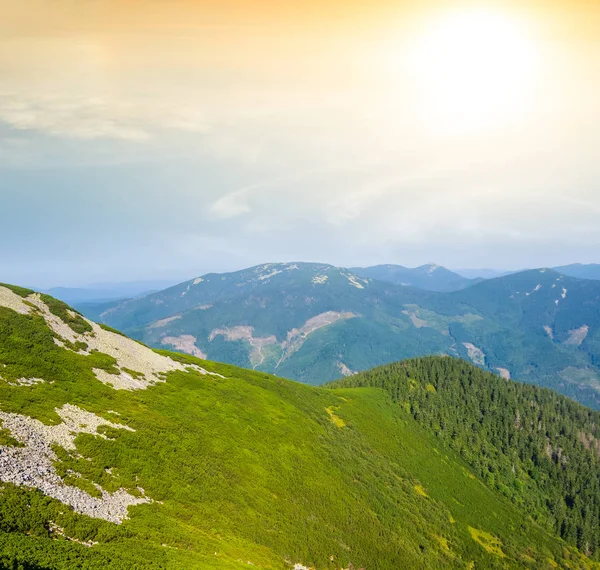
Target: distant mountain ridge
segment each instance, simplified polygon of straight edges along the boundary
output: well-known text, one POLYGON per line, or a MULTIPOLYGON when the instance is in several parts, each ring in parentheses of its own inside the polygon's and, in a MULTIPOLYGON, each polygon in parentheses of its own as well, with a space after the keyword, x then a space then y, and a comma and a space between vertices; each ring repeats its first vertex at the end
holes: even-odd
POLYGON ((398 265, 380 265, 363 268, 351 268, 359 276, 390 282, 399 285, 410 286, 430 291, 447 292, 463 289, 479 282, 483 279, 468 279, 439 265, 430 263, 413 269, 398 265))
MULTIPOLYGON (((349 270, 356 275, 436 292, 449 292, 466 288, 487 279, 501 277, 527 270, 509 271, 502 271, 491 269, 467 269, 452 271, 433 262, 419 267, 411 268, 393 264, 386 264, 367 267, 356 267, 349 270)), ((78 305, 86 303, 108 303, 142 296, 163 290, 177 283, 173 281, 156 281, 141 281, 108 283, 79 287, 54 287, 43 291, 70 304, 78 305)), ((572 277, 600 280, 600 264, 583 265, 578 263, 554 268, 556 271, 572 277)))
POLYGON ((55 287, 44 290, 44 292, 69 304, 74 305, 84 303, 97 303, 114 301, 137 297, 164 289, 174 284, 172 281, 162 280, 146 280, 142 281, 107 283, 96 284, 85 287, 55 287))
POLYGON ((466 268, 464 269, 454 269, 453 271, 458 274, 466 278, 471 279, 490 279, 495 278, 502 277, 509 274, 518 272, 523 270, 515 270, 511 271, 507 270, 501 270, 489 268, 466 268))
POLYGON ((600 264, 571 264, 553 268, 557 271, 565 275, 573 277, 585 279, 600 280, 600 264))
POLYGON ((360 276, 354 271, 323 264, 288 263, 262 265, 229 274, 209 274, 139 299, 95 307, 80 307, 87 316, 116 328, 152 346, 173 349, 202 357, 277 374, 304 382, 321 383, 396 360, 434 354, 461 357, 501 375, 553 388, 588 405, 600 408, 600 282, 567 277, 552 270, 532 270, 482 282, 458 291, 439 293, 360 276))

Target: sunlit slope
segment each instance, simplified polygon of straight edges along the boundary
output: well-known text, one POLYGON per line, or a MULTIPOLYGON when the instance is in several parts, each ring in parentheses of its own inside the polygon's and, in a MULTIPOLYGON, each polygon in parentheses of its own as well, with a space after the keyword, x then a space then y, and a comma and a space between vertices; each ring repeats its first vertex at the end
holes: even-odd
POLYGON ((316 389, 267 375, 164 352, 159 354, 88 321, 56 301, 21 289, 0 287, 0 439, 0 560, 3 567, 46 568, 175 568, 227 569, 242 568, 288 569, 293 567, 390 569, 407 568, 515 568, 588 567, 588 560, 537 525, 528 515, 482 483, 461 459, 432 437, 382 389, 316 389))

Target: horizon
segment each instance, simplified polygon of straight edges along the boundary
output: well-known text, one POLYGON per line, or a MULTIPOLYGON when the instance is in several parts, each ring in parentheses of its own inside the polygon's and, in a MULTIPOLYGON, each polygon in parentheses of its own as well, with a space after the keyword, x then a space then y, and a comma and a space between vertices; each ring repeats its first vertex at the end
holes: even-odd
POLYGON ((135 287, 145 285, 152 289, 156 286, 158 290, 166 289, 179 284, 201 277, 212 274, 230 274, 265 265, 282 265, 299 263, 310 264, 321 264, 343 269, 362 268, 380 266, 397 266, 412 270, 430 266, 434 266, 445 269, 469 279, 481 278, 486 280, 503 277, 507 275, 544 269, 551 270, 556 270, 561 267, 570 266, 588 267, 595 266, 600 264, 575 262, 556 266, 537 266, 508 269, 504 268, 482 267, 464 267, 458 268, 448 267, 431 261, 417 266, 410 266, 397 263, 382 263, 369 266, 348 266, 332 263, 313 261, 293 260, 289 261, 266 261, 256 264, 237 267, 224 271, 208 271, 200 273, 190 273, 186 276, 178 276, 157 278, 147 277, 142 279, 89 282, 59 283, 49 282, 45 285, 26 283, 10 283, 14 285, 24 286, 36 290, 42 290, 47 291, 63 289, 100 290, 104 289, 108 291, 112 288, 127 286, 135 287), (483 276, 492 272, 493 275, 483 276))

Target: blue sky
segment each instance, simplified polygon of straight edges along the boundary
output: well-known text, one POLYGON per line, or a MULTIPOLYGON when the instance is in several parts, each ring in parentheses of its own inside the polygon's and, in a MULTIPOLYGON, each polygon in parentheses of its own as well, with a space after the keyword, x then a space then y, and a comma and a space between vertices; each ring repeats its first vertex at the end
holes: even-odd
POLYGON ((387 2, 375 3, 369 12, 339 11, 331 22, 316 9, 308 20, 272 9, 252 17, 206 4, 179 1, 174 11, 162 0, 123 5, 110 0, 78 4, 61 0, 0 1, 5 17, 0 29, 0 280, 42 287, 154 278, 181 279, 212 271, 230 270, 268 261, 321 261, 344 265, 396 263, 415 266, 432 260, 450 267, 514 268, 600 261, 600 76, 600 40, 593 32, 600 12, 584 2, 564 4, 566 12, 548 12, 532 1, 529 12, 499 0, 496 12, 472 12, 457 3, 450 15, 433 1, 426 11, 406 3, 393 19, 387 2), (489 43, 485 71, 466 43, 464 61, 451 82, 436 66, 445 40, 464 29, 478 41, 489 32, 508 47, 500 52, 489 43))

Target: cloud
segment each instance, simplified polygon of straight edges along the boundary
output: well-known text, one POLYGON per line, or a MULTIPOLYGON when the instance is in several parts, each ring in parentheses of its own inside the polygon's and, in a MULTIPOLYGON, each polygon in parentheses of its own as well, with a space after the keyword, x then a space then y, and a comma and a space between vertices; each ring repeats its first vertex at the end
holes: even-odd
MULTIPOLYGON (((547 265, 598 252, 600 193, 598 78, 598 49, 549 41, 535 103, 485 131, 451 136, 437 126, 412 77, 401 64, 410 19, 389 19, 390 34, 357 21, 357 27, 305 27, 294 14, 309 11, 303 3, 274 26, 257 9, 233 11, 216 2, 212 21, 204 3, 181 0, 189 9, 174 10, 167 0, 135 3, 85 2, 35 0, 39 11, 8 1, 15 16, 0 23, 0 196, 0 259, 20 260, 28 272, 53 274, 46 253, 51 245, 62 271, 78 275, 81 268, 132 275, 134 268, 150 277, 158 266, 190 275, 276 259, 317 259, 336 263, 395 262, 417 264, 432 260, 461 267, 480 259, 484 265, 547 265)), ((288 10, 286 2, 273 11, 288 10)))
POLYGON ((47 134, 84 139, 93 139, 104 138, 134 141, 143 141, 150 139, 150 133, 143 127, 132 119, 126 108, 96 99, 73 101, 64 101, 47 99, 19 98, 14 95, 2 95, 0 99, 0 120, 15 130, 40 131, 47 134))
POLYGON ((164 130, 182 131, 203 134, 209 131, 210 127, 197 108, 173 107, 166 102, 154 101, 140 101, 130 98, 126 100, 105 97, 27 96, 16 93, 1 93, 0 98, 0 121, 17 131, 32 131, 54 136, 86 140, 103 139, 121 140, 136 143, 144 142, 156 137, 159 131, 164 130))
POLYGON ((210 209, 211 213, 220 219, 227 219, 234 218, 251 211, 251 209, 248 203, 248 195, 253 189, 261 187, 258 185, 250 185, 252 186, 245 187, 225 195, 220 198, 213 203, 210 209))

